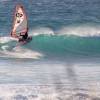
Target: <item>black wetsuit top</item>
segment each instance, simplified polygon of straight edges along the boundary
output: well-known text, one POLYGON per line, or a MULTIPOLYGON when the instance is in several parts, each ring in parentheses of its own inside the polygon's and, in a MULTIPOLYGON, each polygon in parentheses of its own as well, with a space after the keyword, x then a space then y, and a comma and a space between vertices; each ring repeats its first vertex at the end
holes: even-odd
POLYGON ((25 35, 22 35, 22 39, 25 40, 26 40, 28 36, 27 32, 25 35))
POLYGON ((24 41, 28 38, 28 35, 26 31, 25 35, 21 35, 20 33, 21 38, 19 38, 19 42, 24 41))

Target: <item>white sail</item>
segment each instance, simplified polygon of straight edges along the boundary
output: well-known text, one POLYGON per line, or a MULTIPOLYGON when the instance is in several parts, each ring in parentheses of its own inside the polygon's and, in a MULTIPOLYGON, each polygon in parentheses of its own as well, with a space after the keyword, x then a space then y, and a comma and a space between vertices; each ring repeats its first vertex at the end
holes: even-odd
POLYGON ((23 8, 23 6, 19 5, 18 6, 17 4, 16 9, 14 16, 13 24, 12 31, 11 35, 14 36, 18 36, 21 34, 19 33, 24 34, 27 32, 28 27, 27 22, 27 18, 25 12, 23 8))

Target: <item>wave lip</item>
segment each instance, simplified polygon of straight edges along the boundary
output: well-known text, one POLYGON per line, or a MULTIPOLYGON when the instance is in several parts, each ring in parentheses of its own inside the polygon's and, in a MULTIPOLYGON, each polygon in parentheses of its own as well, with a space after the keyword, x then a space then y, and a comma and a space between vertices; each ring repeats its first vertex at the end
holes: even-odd
POLYGON ((74 26, 76 25, 69 26, 65 26, 59 29, 55 30, 51 29, 53 28, 45 27, 38 27, 34 28, 31 30, 29 32, 30 35, 35 36, 43 34, 44 35, 73 35, 82 37, 86 37, 91 36, 91 37, 96 36, 100 36, 100 26, 98 25, 90 25, 80 24, 82 25, 78 25, 74 26))
POLYGON ((32 29, 29 33, 31 34, 29 35, 36 36, 41 34, 48 35, 54 35, 54 33, 53 29, 52 29, 48 27, 39 27, 32 29))
POLYGON ((73 26, 63 27, 59 30, 57 31, 58 35, 73 35, 86 37, 89 36, 93 37, 91 36, 100 36, 100 26, 86 25, 79 25, 77 26, 73 26))

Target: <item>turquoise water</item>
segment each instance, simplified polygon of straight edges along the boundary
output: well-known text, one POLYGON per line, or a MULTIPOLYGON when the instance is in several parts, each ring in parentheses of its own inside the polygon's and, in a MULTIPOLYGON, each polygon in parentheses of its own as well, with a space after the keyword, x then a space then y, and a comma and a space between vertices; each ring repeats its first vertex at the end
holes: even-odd
MULTIPOLYGON (((23 49, 27 51, 25 52, 28 52, 28 50, 40 52, 43 56, 39 59, 43 59, 42 58, 46 60, 46 58, 57 58, 61 60, 61 61, 65 58, 69 58, 69 59, 73 58, 72 59, 76 57, 76 59, 87 58, 85 59, 89 58, 87 59, 95 58, 99 58, 100 56, 100 38, 98 37, 81 37, 72 35, 68 36, 64 35, 61 36, 57 35, 40 35, 36 36, 33 36, 33 37, 32 41, 24 45, 20 45, 16 48, 17 43, 18 45, 17 41, 11 40, 8 41, 0 44, 1 48, 1 56, 3 52, 5 55, 8 52, 9 52, 8 55, 11 55, 9 54, 14 52, 17 53, 14 51, 18 50, 19 47, 20 49, 20 53, 24 53, 23 49), (5 52, 6 50, 7 52, 5 52)), ((17 54, 15 54, 15 55, 17 59, 17 54)), ((4 38, 7 40, 7 37, 4 38)), ((20 55, 19 59, 21 57, 20 55)), ((25 57, 28 58, 28 56, 25 57)))

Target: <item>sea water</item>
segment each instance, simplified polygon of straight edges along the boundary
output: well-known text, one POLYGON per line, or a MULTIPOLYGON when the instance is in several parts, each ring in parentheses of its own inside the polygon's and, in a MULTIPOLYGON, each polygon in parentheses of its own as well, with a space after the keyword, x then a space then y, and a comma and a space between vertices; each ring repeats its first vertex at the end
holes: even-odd
POLYGON ((100 98, 100 57, 100 0, 15 0, 0 0, 0 59, 0 100, 99 100, 100 98), (10 33, 12 25, 13 19, 13 14, 16 4, 20 4, 24 5, 28 18, 29 33, 32 37, 32 41, 24 45, 18 45, 16 39, 10 37, 10 33))

